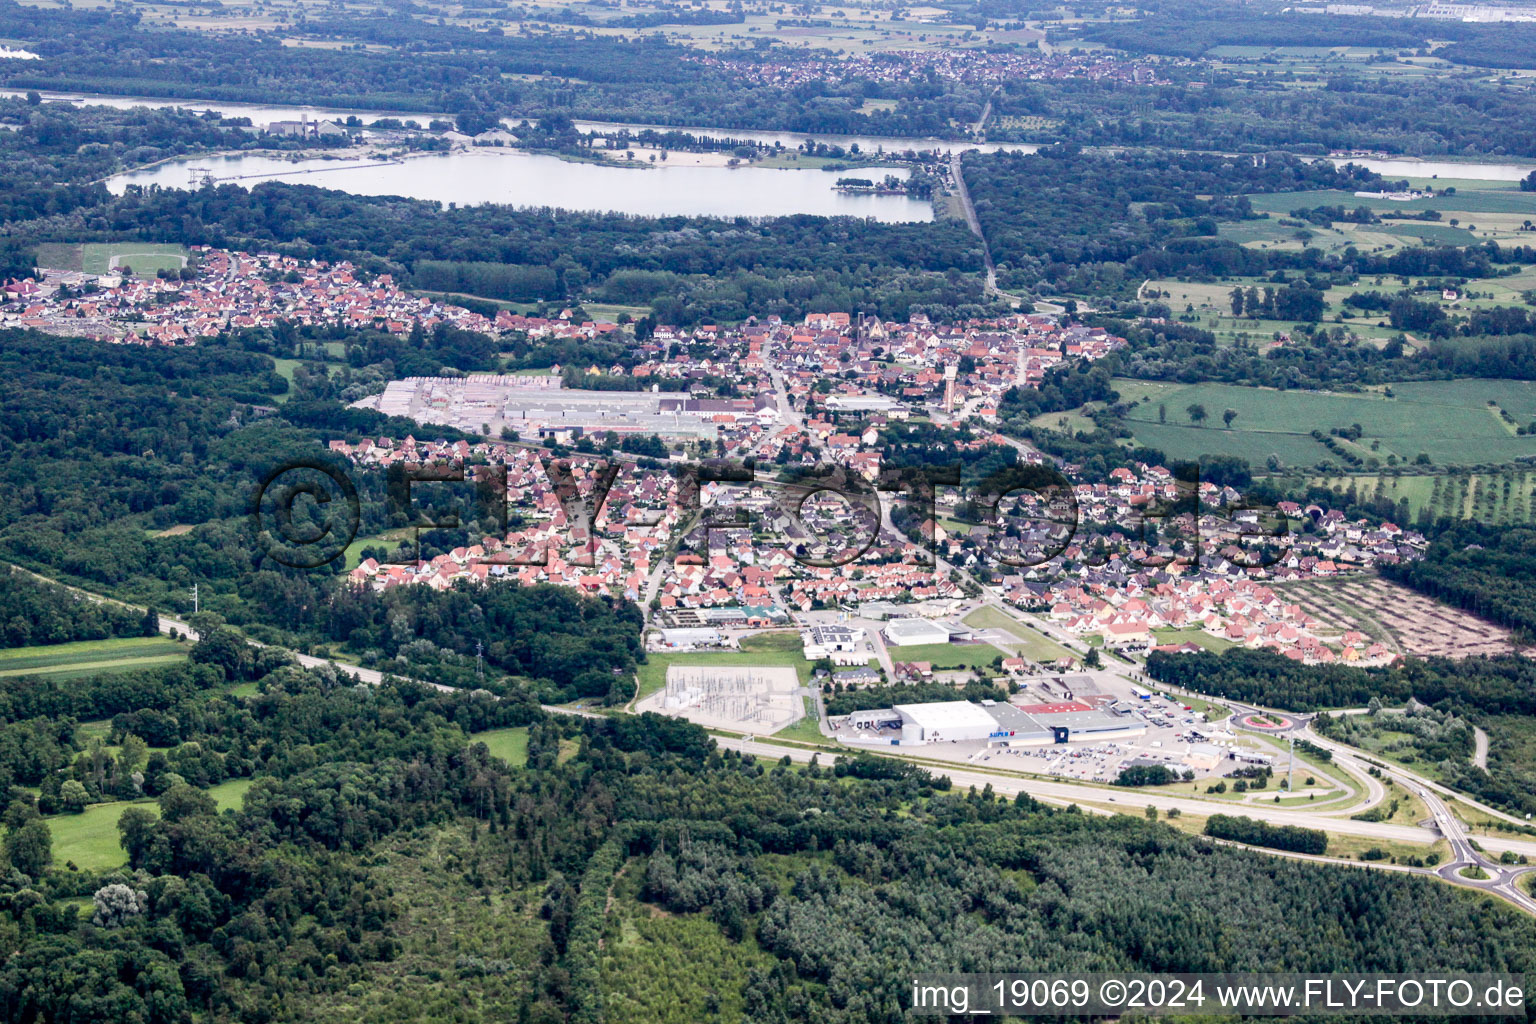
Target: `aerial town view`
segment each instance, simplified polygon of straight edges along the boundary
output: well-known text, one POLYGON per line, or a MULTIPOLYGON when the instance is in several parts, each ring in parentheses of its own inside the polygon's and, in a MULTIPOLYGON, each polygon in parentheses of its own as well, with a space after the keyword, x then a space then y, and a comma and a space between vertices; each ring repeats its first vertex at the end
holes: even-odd
POLYGON ((23 1024, 892 1024, 939 1019, 1528 1018, 1536 949, 1536 4, 1169 0, 1099 3, 681 0, 332 0, 0 0, 0 962, 0 1017, 23 1024))

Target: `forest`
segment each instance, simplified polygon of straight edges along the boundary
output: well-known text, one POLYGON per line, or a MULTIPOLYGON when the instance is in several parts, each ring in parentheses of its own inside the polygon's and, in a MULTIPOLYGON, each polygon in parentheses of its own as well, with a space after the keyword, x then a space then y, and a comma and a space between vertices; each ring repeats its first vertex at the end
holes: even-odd
POLYGON ((0 649, 25 647, 34 644, 51 644, 116 637, 153 636, 158 634, 158 617, 153 611, 141 612, 116 604, 91 600, 60 585, 40 582, 17 569, 0 572, 0 649))
POLYGON ((1327 834, 1323 831, 1293 826, 1273 825, 1245 816, 1214 814, 1207 819, 1204 834, 1217 838, 1276 849, 1313 855, 1324 855, 1327 847, 1327 834))
MULTIPOLYGON (((111 719, 112 751, 74 738, 71 718, 29 720, 61 740, 67 759, 56 813, 11 785, 3 818, 8 875, 0 883, 0 1006, 8 1019, 188 1021, 430 1021, 468 1002, 502 1018, 535 1022, 728 1018, 754 1022, 899 1021, 912 971, 954 969, 1207 971, 1228 970, 1529 970, 1536 926, 1497 902, 1419 878, 1288 861, 1201 840, 1136 817, 1106 818, 938 787, 924 771, 869 757, 798 768, 721 751, 699 727, 651 715, 613 720, 549 717, 527 694, 443 693, 401 682, 360 688, 335 672, 274 663, 258 670, 255 692, 145 693, 142 707, 111 719), (133 794, 111 806, 125 866, 85 869, 67 864, 70 807, 133 794), (526 737, 526 753, 505 760, 476 739, 513 731, 526 737), (222 811, 209 790, 228 777, 252 780, 242 800, 222 811), (135 732, 158 716, 175 724, 148 743, 135 732)), ((0 744, 12 775, 21 755, 0 744)))
POLYGON ((1234 648, 1218 654, 1206 651, 1188 654, 1151 653, 1146 664, 1149 676, 1173 686, 1302 713, 1327 708, 1366 707, 1374 697, 1387 704, 1401 705, 1411 698, 1429 706, 1442 704, 1486 714, 1536 714, 1536 667, 1528 659, 1513 655, 1497 657, 1405 659, 1400 666, 1367 668, 1338 665, 1302 665, 1274 652, 1257 649, 1234 648))
POLYGON ((1536 260, 1529 250, 1406 249, 1383 258, 1350 251, 1339 258, 1314 249, 1297 252, 1248 248, 1217 236, 1218 224, 1257 217, 1244 193, 1381 187, 1380 177, 1355 165, 1336 166, 1278 153, 1242 159, 1154 150, 1134 150, 1105 155, 1062 145, 1030 154, 969 152, 963 156, 967 183, 998 271, 999 285, 1048 294, 1056 291, 1130 298, 1144 278, 1182 275, 1255 276, 1281 271, 1328 272, 1349 266, 1354 273, 1463 272, 1468 276, 1486 276, 1494 263, 1536 260))

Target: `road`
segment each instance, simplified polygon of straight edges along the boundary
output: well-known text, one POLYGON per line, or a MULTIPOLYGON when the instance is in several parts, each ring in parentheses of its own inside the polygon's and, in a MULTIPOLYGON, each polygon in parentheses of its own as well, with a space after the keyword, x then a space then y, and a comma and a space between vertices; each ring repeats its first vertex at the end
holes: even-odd
POLYGON ((1531 914, 1536 914, 1536 901, 1518 884, 1521 876, 1536 869, 1529 866, 1507 867, 1486 858, 1472 846, 1464 826, 1454 815, 1436 793, 1426 788, 1417 788, 1416 792, 1429 809, 1438 829, 1450 844, 1453 854, 1451 861, 1436 868, 1440 877, 1457 884, 1463 884, 1498 895, 1531 914), (1481 879, 1468 878, 1461 872, 1466 869, 1481 870, 1486 877, 1481 879))
POLYGON ((961 153, 953 153, 950 158, 950 167, 956 198, 960 201, 965 219, 971 231, 981 241, 985 272, 985 290, 988 295, 1001 295, 997 287, 995 266, 984 234, 966 185, 963 173, 961 153))
MULTIPOLYGON (((997 773, 975 765, 957 765, 906 756, 932 772, 949 778, 956 787, 988 787, 1007 797, 1023 792, 1046 803, 1109 810, 1108 805, 1123 805, 1126 813, 1139 813, 1148 806, 1198 816, 1231 811, 1278 825, 1321 828, 1331 834, 1363 837, 1374 840, 1429 844, 1442 837, 1451 845, 1453 860, 1432 872, 1441 879, 1501 897, 1526 912, 1536 915, 1536 902, 1521 889, 1516 880, 1536 867, 1504 867, 1486 858, 1473 847, 1462 823, 1451 813, 1442 796, 1451 794, 1441 786, 1394 765, 1378 769, 1418 795, 1432 814, 1427 826, 1368 822, 1276 806, 1237 804, 1142 790, 1118 792, 1109 787, 997 773), (1480 880, 1463 877, 1459 869, 1473 865, 1482 869, 1489 877, 1480 880)), ((720 747, 775 760, 788 756, 794 762, 807 762, 822 750, 774 744, 748 737, 716 736, 720 747)), ((384 673, 338 660, 294 653, 295 661, 306 667, 331 666, 372 686, 384 682, 384 673)), ((1354 750, 1311 732, 1302 716, 1288 715, 1298 721, 1294 728, 1369 779, 1354 750)), ((1480 841, 1488 848, 1536 857, 1536 841, 1490 836, 1480 841)), ((177 632, 195 642, 197 635, 188 622, 162 615, 159 628, 165 633, 177 632)), ((596 718, 596 713, 545 705, 546 712, 596 718)), ((70 586, 70 590, 92 599, 137 607, 70 586)), ((1234 704, 1235 715, 1271 710, 1234 704)), ((439 683, 422 683, 446 693, 456 688, 439 683)), ((1361 866, 1387 867, 1362 861, 1361 866)))

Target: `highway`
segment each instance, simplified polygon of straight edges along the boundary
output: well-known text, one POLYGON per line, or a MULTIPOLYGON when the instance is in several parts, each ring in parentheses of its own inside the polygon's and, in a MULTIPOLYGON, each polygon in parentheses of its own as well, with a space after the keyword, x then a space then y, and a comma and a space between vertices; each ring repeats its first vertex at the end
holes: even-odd
MULTIPOLYGON (((1043 802, 1060 806, 1076 804, 1087 810, 1108 811, 1110 805, 1124 805, 1125 813, 1140 814, 1147 806, 1198 816, 1222 813, 1240 814, 1273 824, 1319 829, 1334 835, 1429 845, 1444 837, 1453 852, 1450 861, 1426 872, 1447 882, 1493 894, 1536 916, 1536 902, 1518 885, 1518 879, 1536 866, 1503 866, 1474 850, 1465 828, 1444 802, 1451 791, 1400 767, 1365 763, 1361 752, 1318 735, 1309 728, 1311 717, 1283 712, 1293 725, 1274 734, 1291 731, 1332 752, 1335 762, 1366 786, 1366 801, 1330 811, 1311 811, 1257 803, 1234 803, 1146 790, 1133 790, 994 771, 973 763, 957 764, 908 755, 903 757, 962 788, 991 786, 996 793, 1010 797, 1023 792, 1043 802), (1370 771, 1371 766, 1418 796, 1429 810, 1430 820, 1417 825, 1362 821, 1347 816, 1379 803, 1387 793, 1370 771), (1474 880, 1459 873, 1470 865, 1480 868, 1489 877, 1474 880)), ((715 736, 720 747, 775 760, 788 756, 793 762, 805 763, 824 750, 766 742, 753 737, 715 736)), ((294 652, 295 661, 308 668, 331 666, 372 686, 384 682, 384 673, 355 664, 294 652)), ((1479 842, 1493 852, 1510 851, 1536 860, 1536 839, 1489 836, 1479 842)), ((159 628, 165 633, 177 632, 193 641, 198 637, 188 622, 162 615, 159 628)), ((1225 701, 1236 716, 1274 711, 1249 704, 1225 701)), ((595 718, 604 716, 576 709, 546 706, 549 713, 595 718)), ((1014 610, 986 598, 979 603, 995 607, 1019 621, 1027 621, 1014 610)), ((74 587, 68 588, 93 600, 120 602, 74 587)), ((1360 866, 1388 869, 1401 866, 1349 861, 1360 866)), ((448 693, 456 688, 441 683, 422 683, 448 693)), ((970 578, 942 561, 939 566, 970 578)), ((1481 807, 1477 802, 1458 795, 1456 799, 1481 807)))

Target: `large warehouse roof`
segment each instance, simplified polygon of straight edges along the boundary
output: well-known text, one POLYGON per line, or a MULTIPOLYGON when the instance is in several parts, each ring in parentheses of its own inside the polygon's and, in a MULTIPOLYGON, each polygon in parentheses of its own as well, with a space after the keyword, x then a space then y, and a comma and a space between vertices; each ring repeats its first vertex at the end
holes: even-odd
POLYGON ((996 719, 982 706, 963 700, 905 705, 896 705, 892 708, 906 719, 919 725, 928 732, 977 728, 996 729, 996 719))
POLYGON ((899 645, 911 645, 941 643, 947 643, 949 639, 949 627, 921 618, 905 618, 889 620, 883 628, 887 639, 899 645))

